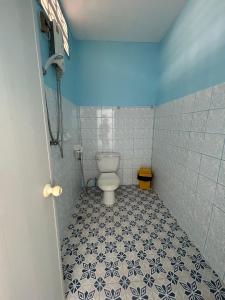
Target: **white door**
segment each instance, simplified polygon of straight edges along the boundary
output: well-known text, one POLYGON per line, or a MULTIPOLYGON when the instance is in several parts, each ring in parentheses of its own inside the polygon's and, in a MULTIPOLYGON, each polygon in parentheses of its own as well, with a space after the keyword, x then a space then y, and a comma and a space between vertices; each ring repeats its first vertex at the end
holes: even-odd
POLYGON ((63 294, 58 246, 54 212, 54 199, 43 199, 42 192, 44 185, 50 181, 50 173, 43 108, 43 100, 41 86, 40 67, 38 63, 37 46, 35 38, 33 5, 32 0, 2 0, 0 12, 0 150, 0 277, 0 300, 63 300, 63 294))

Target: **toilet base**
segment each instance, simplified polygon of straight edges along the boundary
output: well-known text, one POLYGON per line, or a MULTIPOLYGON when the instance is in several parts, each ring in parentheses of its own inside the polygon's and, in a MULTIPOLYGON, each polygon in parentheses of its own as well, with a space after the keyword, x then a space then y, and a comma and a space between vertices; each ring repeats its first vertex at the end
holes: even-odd
POLYGON ((115 202, 115 196, 114 191, 104 191, 103 196, 103 200, 104 204, 108 207, 112 206, 115 202))

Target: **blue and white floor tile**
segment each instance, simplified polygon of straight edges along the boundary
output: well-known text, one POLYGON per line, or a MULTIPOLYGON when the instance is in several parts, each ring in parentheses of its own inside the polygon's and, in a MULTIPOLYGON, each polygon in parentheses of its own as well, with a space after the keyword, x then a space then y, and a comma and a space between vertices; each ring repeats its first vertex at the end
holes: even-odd
POLYGON ((199 251, 191 242, 186 234, 179 226, 163 203, 153 191, 141 191, 135 186, 121 186, 116 192, 116 204, 111 208, 105 207, 102 203, 102 192, 97 188, 90 188, 88 197, 81 193, 79 204, 74 208, 73 219, 66 232, 62 247, 63 272, 67 299, 74 300, 78 299, 83 300, 113 300, 144 300, 151 299, 172 300, 176 299, 199 300, 225 300, 225 287, 215 272, 209 267, 199 251))

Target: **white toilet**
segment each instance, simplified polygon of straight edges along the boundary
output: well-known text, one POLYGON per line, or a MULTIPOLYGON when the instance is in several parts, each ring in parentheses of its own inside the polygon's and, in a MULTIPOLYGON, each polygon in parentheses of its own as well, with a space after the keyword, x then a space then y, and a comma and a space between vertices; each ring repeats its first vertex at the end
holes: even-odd
POLYGON ((119 166, 120 158, 120 154, 117 152, 97 152, 96 155, 96 159, 98 168, 101 174, 100 175, 98 179, 98 187, 104 192, 103 197, 103 201, 106 206, 111 206, 115 203, 115 198, 114 191, 119 187, 120 183, 120 179, 116 172, 118 170, 119 166))

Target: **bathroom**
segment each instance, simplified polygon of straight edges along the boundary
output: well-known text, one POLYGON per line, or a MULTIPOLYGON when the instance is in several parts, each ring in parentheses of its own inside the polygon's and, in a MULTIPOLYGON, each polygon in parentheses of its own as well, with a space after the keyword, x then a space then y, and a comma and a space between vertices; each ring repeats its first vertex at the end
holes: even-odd
POLYGON ((225 300, 225 8, 225 2, 221 0, 122 0, 118 1, 50 0, 3 0, 1 12, 0 46, 1 124, 1 189, 3 193, 0 203, 0 299, 74 300, 79 299, 117 300, 158 299, 225 300), (153 172, 147 181, 151 189, 142 189, 140 183, 143 178, 138 173, 142 166, 153 172))

